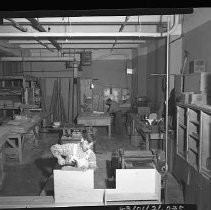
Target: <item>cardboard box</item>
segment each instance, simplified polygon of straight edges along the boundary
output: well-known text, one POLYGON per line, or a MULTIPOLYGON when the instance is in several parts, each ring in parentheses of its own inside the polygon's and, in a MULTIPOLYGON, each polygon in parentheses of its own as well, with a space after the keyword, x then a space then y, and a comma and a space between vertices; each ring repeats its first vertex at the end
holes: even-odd
POLYGON ((211 95, 211 73, 205 72, 199 72, 201 73, 196 73, 188 74, 184 75, 184 92, 202 93, 208 93, 206 94, 211 95))
POLYGON ((192 61, 189 63, 189 73, 206 72, 204 71, 206 71, 205 64, 205 60, 200 59, 196 59, 192 61))
POLYGON ((190 104, 203 105, 211 105, 211 96, 210 96, 206 94, 193 94, 195 93, 189 95, 189 102, 190 104))
POLYGON ((185 103, 183 104, 188 104, 190 100, 189 101, 190 94, 193 94, 191 93, 187 92, 189 93, 184 93, 176 94, 176 100, 175 98, 176 102, 185 103))

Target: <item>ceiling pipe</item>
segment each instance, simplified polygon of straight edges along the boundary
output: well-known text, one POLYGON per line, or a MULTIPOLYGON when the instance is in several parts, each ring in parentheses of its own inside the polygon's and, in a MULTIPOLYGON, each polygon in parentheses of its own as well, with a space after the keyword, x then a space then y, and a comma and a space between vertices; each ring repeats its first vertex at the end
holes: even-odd
MULTIPOLYGON (((126 16, 125 19, 124 23, 120 26, 119 32, 122 32, 126 24, 129 19, 129 16, 126 16)), ((115 41, 115 42, 112 47, 111 52, 115 46, 117 42, 117 38, 115 41)))
POLYGON ((54 52, 54 50, 50 49, 47 44, 43 43, 38 39, 36 37, 36 40, 39 44, 43 46, 47 49, 52 52, 54 52))
POLYGON ((25 28, 15 21, 13 19, 9 18, 3 18, 11 22, 12 23, 12 27, 13 26, 19 30, 23 32, 27 32, 27 28, 25 28))
MULTIPOLYGON (((23 32, 27 32, 27 28, 25 28, 20 25, 15 21, 14 20, 9 18, 4 18, 9 21, 13 24, 14 27, 23 32)), ((39 39, 36 38, 36 40, 39 44, 43 46, 50 51, 53 52, 53 50, 49 48, 46 44, 42 43, 39 39)))
MULTIPOLYGON (((43 26, 34 18, 27 18, 27 21, 28 19, 31 23, 33 28, 39 31, 40 32, 46 32, 45 28, 43 28, 43 26)), ((61 51, 62 49, 61 47, 53 38, 49 37, 48 39, 52 44, 53 45, 55 46, 58 51, 61 51)))
POLYGON ((26 62, 29 61, 27 62, 46 61, 53 61, 51 62, 55 61, 74 61, 73 57, 68 56, 64 57, 54 57, 50 56, 48 57, 23 57, 25 58, 19 57, 0 57, 0 61, 12 61, 10 62, 14 61, 12 62, 22 61, 26 62), (71 57, 71 60, 70 59, 71 57))

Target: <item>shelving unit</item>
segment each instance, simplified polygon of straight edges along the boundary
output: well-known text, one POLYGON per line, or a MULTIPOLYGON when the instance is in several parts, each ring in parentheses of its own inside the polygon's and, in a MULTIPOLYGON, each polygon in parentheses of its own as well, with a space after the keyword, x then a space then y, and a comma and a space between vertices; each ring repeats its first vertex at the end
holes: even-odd
POLYGON ((176 153, 198 172, 202 174, 211 179, 211 171, 207 167, 207 161, 211 156, 211 106, 199 106, 184 104, 177 104, 177 131, 176 135, 177 137, 177 149, 176 153))
POLYGON ((38 82, 38 78, 26 75, 24 76, 1 76, 0 81, 0 116, 4 119, 11 115, 13 116, 20 109, 19 106, 22 103, 27 104, 34 105, 40 108, 40 93, 38 85, 37 87, 38 82))

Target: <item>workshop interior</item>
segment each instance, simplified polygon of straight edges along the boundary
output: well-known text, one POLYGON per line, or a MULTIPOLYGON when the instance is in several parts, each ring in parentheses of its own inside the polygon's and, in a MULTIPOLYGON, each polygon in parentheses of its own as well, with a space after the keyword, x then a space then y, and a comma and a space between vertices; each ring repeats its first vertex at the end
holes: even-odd
POLYGON ((32 208, 82 206, 143 205, 148 204, 195 204, 198 210, 211 210, 211 70, 211 45, 210 39, 211 33, 211 8, 201 7, 199 8, 132 9, 118 10, 104 10, 24 11, 0 11, 0 208, 32 208))

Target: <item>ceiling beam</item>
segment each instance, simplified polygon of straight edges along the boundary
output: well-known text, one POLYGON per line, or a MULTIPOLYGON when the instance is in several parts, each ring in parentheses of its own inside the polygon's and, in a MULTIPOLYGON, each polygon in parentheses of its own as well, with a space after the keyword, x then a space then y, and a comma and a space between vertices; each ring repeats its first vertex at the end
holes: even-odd
MULTIPOLYGON (((98 49, 102 48, 104 49, 108 48, 106 49, 111 49, 113 44, 114 43, 109 43, 111 44, 76 44, 72 45, 70 44, 62 45, 62 49, 69 49, 78 48, 82 48, 86 49, 87 48, 98 49)), ((121 49, 122 48, 137 48, 138 46, 138 44, 116 44, 116 47, 115 45, 114 49, 117 48, 121 49)), ((41 49, 45 49, 46 48, 40 45, 20 45, 21 48, 26 49, 37 49, 37 50, 41 49)), ((55 46, 49 45, 48 44, 48 48, 51 49, 56 49, 55 46)))
MULTIPOLYGON (((92 44, 112 44, 113 42, 113 40, 74 40, 68 39, 70 40, 58 40, 56 41, 60 44, 92 44)), ((37 41, 31 40, 9 40, 9 43, 12 44, 24 44, 37 45, 37 41)), ((127 39, 129 40, 120 40, 119 39, 118 44, 139 44, 147 42, 144 40, 131 40, 127 39)), ((47 40, 42 40, 42 43, 46 44, 50 44, 51 43, 47 40)))
MULTIPOLYGON (((39 31, 40 32, 46 32, 45 28, 43 28, 41 24, 34 18, 27 18, 27 21, 28 19, 31 23, 33 28, 39 31)), ((55 46, 58 51, 61 51, 62 48, 60 46, 53 38, 49 37, 48 40, 55 46)))
POLYGON ((48 56, 50 57, 23 57, 25 58, 19 57, 0 57, 0 61, 53 61, 51 62, 56 61, 73 61, 74 59, 74 58, 69 56, 63 57, 52 57, 48 56))
POLYGON ((126 39, 130 38, 131 39, 139 39, 144 37, 148 37, 155 38, 165 37, 165 34, 163 33, 149 33, 131 32, 133 33, 128 32, 120 33, 122 32, 108 33, 57 33, 44 32, 40 33, 0 33, 0 38, 3 39, 29 39, 29 38, 33 39, 36 37, 42 39, 56 38, 61 39, 65 39, 67 38, 72 39, 76 38, 80 39, 85 38, 93 38, 95 39, 100 38, 100 39, 104 38, 109 39, 107 38, 113 39, 117 38, 126 39))
MULTIPOLYGON (((70 22, 72 23, 66 22, 61 22, 63 21, 55 22, 41 22, 41 21, 39 22, 43 25, 52 26, 54 25, 57 26, 69 26, 71 24, 73 26, 85 26, 83 25, 90 26, 103 26, 107 25, 112 26, 116 26, 114 25, 121 26, 122 24, 122 22, 70 22)), ((165 25, 168 23, 164 22, 159 22, 153 21, 151 22, 142 22, 142 25, 148 26, 155 25, 165 25)), ((133 22, 128 22, 127 25, 129 25, 136 26, 141 24, 136 21, 131 21, 133 22)), ((19 25, 32 25, 28 22, 18 22, 19 25)), ((8 26, 13 25, 9 22, 4 22, 5 27, 6 26, 8 26)))
POLYGON ((11 22, 12 26, 13 26, 19 30, 23 32, 27 32, 27 28, 25 28, 14 20, 10 18, 4 18, 11 22))
POLYGON ((3 54, 8 55, 19 56, 23 53, 25 52, 21 52, 24 50, 22 49, 21 48, 7 43, 7 42, 0 40, 0 52, 3 54))

